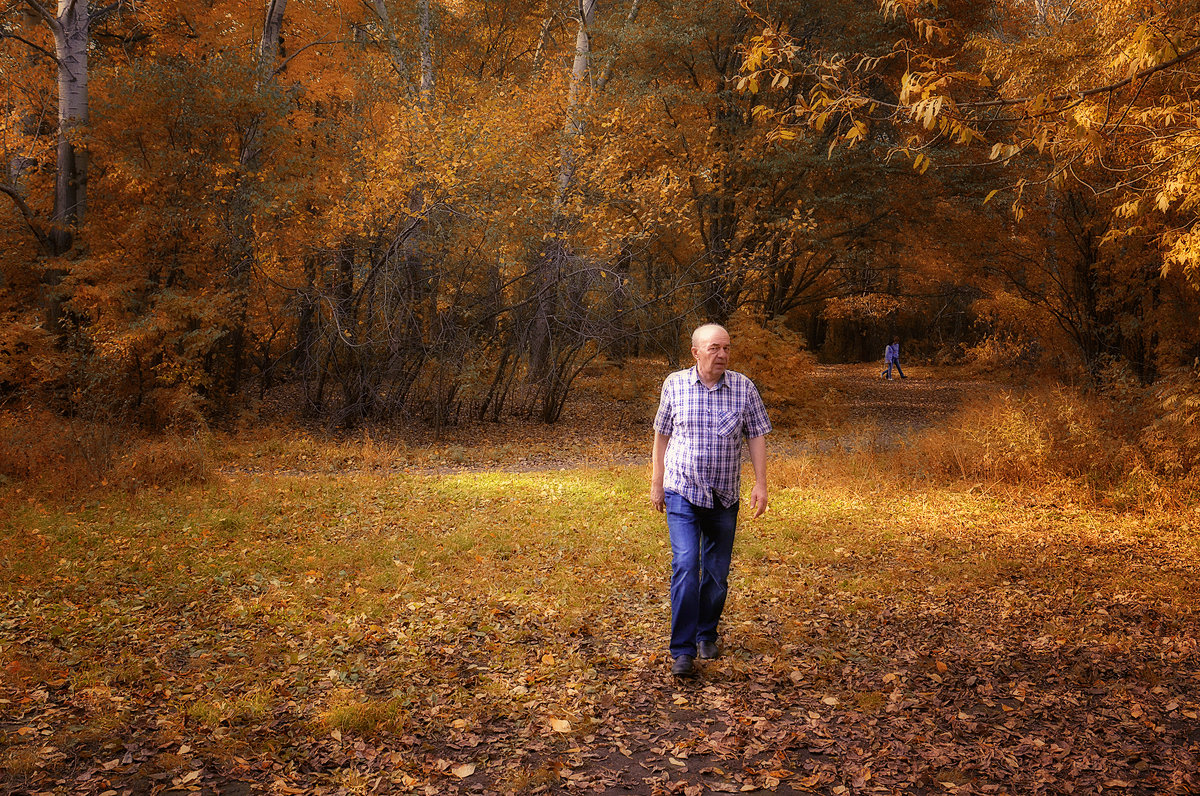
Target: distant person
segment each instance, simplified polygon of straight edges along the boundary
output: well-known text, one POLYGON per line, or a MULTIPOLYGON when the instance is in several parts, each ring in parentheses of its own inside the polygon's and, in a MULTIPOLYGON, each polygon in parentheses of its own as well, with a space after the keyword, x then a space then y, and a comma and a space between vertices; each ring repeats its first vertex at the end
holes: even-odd
POLYGON ((894 365, 901 379, 907 379, 900 366, 900 342, 898 337, 894 337, 892 342, 885 349, 885 360, 886 368, 880 375, 889 380, 892 378, 891 372, 894 365))
POLYGON ((670 653, 673 659, 671 674, 682 678, 694 675, 694 658, 711 659, 719 656, 717 627, 725 604, 739 502, 742 440, 747 439, 755 480, 750 498, 755 519, 768 508, 765 435, 772 429, 765 408, 753 381, 741 374, 727 370, 731 338, 721 325, 705 324, 693 332, 691 351, 696 364, 691 368, 673 373, 665 379, 655 420, 650 501, 655 510, 666 513, 672 552, 670 653))

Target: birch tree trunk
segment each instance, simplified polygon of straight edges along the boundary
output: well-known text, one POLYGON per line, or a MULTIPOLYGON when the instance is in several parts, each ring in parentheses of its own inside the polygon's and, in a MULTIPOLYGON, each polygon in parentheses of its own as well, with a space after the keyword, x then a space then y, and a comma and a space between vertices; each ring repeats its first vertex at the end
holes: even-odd
POLYGON ((61 254, 69 250, 74 241, 75 232, 85 217, 86 208, 87 151, 77 145, 77 131, 88 123, 88 47, 90 31, 91 12, 86 0, 58 0, 56 15, 38 0, 26 0, 26 6, 46 23, 53 34, 57 67, 57 111, 58 131, 56 161, 55 199, 49 236, 52 254, 61 254))
POLYGON ((392 65, 407 95, 411 96, 413 87, 406 60, 400 45, 386 5, 386 0, 372 0, 372 7, 384 30, 392 65))
POLYGON ((420 0, 420 15, 419 19, 420 37, 421 82, 420 87, 420 98, 422 106, 427 108, 434 98, 435 80, 433 68, 432 39, 432 22, 430 4, 429 0, 420 0))
MULTIPOLYGON (((582 345, 583 341, 573 328, 571 320, 563 321, 556 317, 564 305, 578 300, 581 294, 577 288, 563 285, 571 255, 566 239, 570 221, 567 209, 577 170, 578 144, 584 132, 587 106, 586 92, 591 72, 591 30, 597 6, 596 0, 578 0, 580 13, 574 55, 568 88, 567 106, 560 151, 560 165, 556 181, 552 212, 552 234, 535 268, 532 283, 534 310, 529 329, 530 380, 539 386, 542 418, 552 422, 561 410, 570 383, 563 372, 567 352, 582 345), (569 339, 557 340, 555 335, 569 339)), ((604 90, 612 76, 617 50, 615 46, 598 80, 591 78, 593 98, 604 90)), ((640 0, 633 0, 626 17, 626 28, 634 23, 640 10, 640 0)))
POLYGON ((72 245, 75 231, 83 221, 86 213, 87 151, 76 143, 77 133, 88 122, 88 55, 90 12, 86 0, 59 0, 55 46, 58 63, 58 135, 55 201, 53 218, 55 223, 54 240, 57 253, 65 252, 72 245))
POLYGON ((260 75, 260 82, 272 79, 279 53, 283 20, 288 0, 268 0, 264 23, 263 32, 258 51, 258 68, 260 75))
POLYGON ((568 220, 565 208, 576 169, 575 148, 583 130, 582 101, 584 83, 587 78, 590 55, 590 29, 597 0, 580 0, 580 12, 574 57, 569 81, 566 114, 560 147, 560 162, 552 208, 552 233, 533 270, 531 283, 533 314, 529 328, 529 379, 538 386, 543 417, 548 419, 557 400, 560 383, 555 342, 555 319, 560 307, 560 285, 569 253, 564 240, 568 220))
POLYGON ((583 131, 581 100, 583 85, 587 77, 590 55, 590 29, 597 0, 581 0, 580 5, 581 12, 574 57, 568 90, 568 98, 561 150, 561 160, 554 206, 555 219, 561 214, 575 173, 574 147, 583 131))

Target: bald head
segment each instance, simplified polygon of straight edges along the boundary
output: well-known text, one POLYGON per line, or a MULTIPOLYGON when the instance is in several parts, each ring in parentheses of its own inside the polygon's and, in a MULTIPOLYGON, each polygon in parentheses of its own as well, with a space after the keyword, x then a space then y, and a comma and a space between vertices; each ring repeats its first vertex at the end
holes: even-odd
POLYGON ((709 323, 696 328, 692 334, 691 341, 693 348, 699 348, 705 343, 712 334, 723 334, 728 341, 729 336, 727 330, 721 325, 714 323, 709 323))

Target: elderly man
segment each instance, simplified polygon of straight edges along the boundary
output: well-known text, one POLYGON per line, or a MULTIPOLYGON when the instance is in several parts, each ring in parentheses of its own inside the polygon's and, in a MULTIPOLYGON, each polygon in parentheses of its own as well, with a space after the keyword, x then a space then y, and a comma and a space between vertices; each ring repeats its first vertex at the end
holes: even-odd
POLYGON ((695 674, 694 658, 711 659, 719 655, 717 627, 724 606, 739 502, 742 440, 747 437, 755 478, 750 504, 756 519, 768 508, 765 435, 772 429, 762 401, 751 379, 727 369, 731 340, 725 328, 709 323, 696 329, 691 338, 695 367, 673 373, 664 382, 655 424, 650 502, 657 511, 666 512, 673 557, 671 587, 671 638, 672 674, 683 678, 695 674))

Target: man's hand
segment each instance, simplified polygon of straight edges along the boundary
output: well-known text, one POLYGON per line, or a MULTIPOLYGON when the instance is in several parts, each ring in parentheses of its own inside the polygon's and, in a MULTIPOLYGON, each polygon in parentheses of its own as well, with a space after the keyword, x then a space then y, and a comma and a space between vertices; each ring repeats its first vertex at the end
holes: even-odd
POLYGON ((650 502, 653 508, 660 513, 665 511, 665 496, 663 484, 656 484, 652 483, 650 491, 650 502))
POLYGON ((762 481, 758 481, 752 489, 750 500, 750 506, 754 513, 752 518, 756 519, 762 515, 767 509, 768 503, 768 494, 766 484, 762 481))

